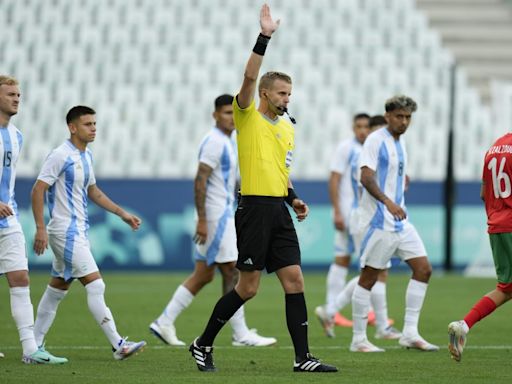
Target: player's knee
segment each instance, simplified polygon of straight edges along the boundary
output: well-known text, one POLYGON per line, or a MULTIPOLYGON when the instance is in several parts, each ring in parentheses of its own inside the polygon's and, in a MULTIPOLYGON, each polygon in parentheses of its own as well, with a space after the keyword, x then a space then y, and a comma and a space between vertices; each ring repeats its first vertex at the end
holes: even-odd
POLYGON ((213 281, 213 280, 215 276, 215 270, 211 270, 213 271, 209 271, 203 274, 199 277, 199 281, 202 286, 206 285, 213 281))
POLYGON ((106 285, 102 279, 97 279, 87 284, 85 287, 88 295, 104 295, 106 285))
POLYGON ((413 276, 415 280, 418 280, 424 282, 428 282, 431 276, 432 272, 432 268, 430 264, 426 263, 419 266, 417 266, 413 272, 413 276))

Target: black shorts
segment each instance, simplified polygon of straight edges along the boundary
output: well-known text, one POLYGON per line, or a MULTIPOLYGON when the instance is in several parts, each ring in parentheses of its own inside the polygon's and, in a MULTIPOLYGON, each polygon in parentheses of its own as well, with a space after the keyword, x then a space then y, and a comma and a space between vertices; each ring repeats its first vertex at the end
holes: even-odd
POLYGON ((237 237, 238 256, 237 269, 244 271, 262 270, 266 268, 269 273, 290 265, 300 265, 301 260, 298 240, 292 219, 283 198, 279 197, 255 196, 242 196, 235 215, 235 221, 237 237))

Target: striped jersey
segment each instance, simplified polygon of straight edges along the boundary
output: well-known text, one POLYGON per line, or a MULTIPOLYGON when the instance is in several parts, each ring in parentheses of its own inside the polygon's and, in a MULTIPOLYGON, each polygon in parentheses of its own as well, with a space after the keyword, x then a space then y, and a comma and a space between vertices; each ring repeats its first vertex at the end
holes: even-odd
POLYGON ((50 221, 47 227, 48 233, 58 235, 87 237, 87 233, 89 226, 87 207, 88 203, 88 188, 96 183, 93 167, 92 153, 88 148, 83 153, 72 144, 70 140, 66 141, 51 152, 45 160, 38 178, 50 186, 47 195, 50 217, 50 221))
POLYGON ((210 131, 203 139, 200 146, 198 159, 200 163, 204 163, 213 169, 207 183, 205 208, 207 220, 219 220, 223 215, 234 216, 233 208, 237 167, 237 159, 235 147, 233 139, 222 132, 219 128, 213 127, 210 131))
POLYGON ((2 157, 2 164, 0 180, 0 201, 9 206, 14 213, 14 215, 0 219, 0 234, 6 234, 21 231, 21 226, 18 219, 18 211, 15 199, 15 194, 14 190, 16 174, 16 166, 23 143, 23 138, 21 133, 11 122, 5 127, 0 127, 1 136, 0 141, 0 153, 2 157))
MULTIPOLYGON (((399 140, 395 140, 386 126, 372 133, 368 136, 363 146, 360 157, 360 168, 366 166, 375 172, 375 179, 381 191, 394 202, 405 210, 405 202, 404 197, 407 156, 403 138, 400 136, 399 140)), ((407 218, 400 221, 395 220, 383 203, 377 200, 369 194, 367 190, 363 189, 360 205, 360 220, 361 225, 370 225, 371 227, 390 231, 400 232, 407 222, 407 218)))
POLYGON ((359 181, 358 176, 359 156, 362 149, 362 145, 356 138, 352 138, 341 141, 337 147, 331 162, 330 171, 342 174, 338 192, 338 203, 344 219, 347 224, 350 214, 351 210, 357 207, 359 203, 359 181))

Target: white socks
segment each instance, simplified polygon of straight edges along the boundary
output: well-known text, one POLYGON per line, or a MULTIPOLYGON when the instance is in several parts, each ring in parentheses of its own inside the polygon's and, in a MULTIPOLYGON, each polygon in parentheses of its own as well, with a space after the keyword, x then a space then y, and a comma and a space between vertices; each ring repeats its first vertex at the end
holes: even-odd
POLYGON ((406 305, 403 332, 404 336, 414 336, 418 335, 418 327, 419 317, 425 296, 428 284, 411 279, 409 282, 406 292, 406 305))
POLYGON ((379 281, 377 281, 372 288, 371 293, 371 302, 373 309, 375 313, 375 325, 377 331, 381 331, 385 330, 388 326, 388 316, 386 294, 386 283, 379 281))
POLYGON ((182 285, 180 285, 176 290, 174 294, 169 302, 163 312, 157 320, 160 325, 164 326, 168 326, 173 325, 176 319, 182 311, 188 307, 191 303, 195 297, 187 288, 182 285))
POLYGON ((33 308, 30 297, 30 290, 28 286, 26 287, 14 287, 9 289, 10 293, 10 297, 11 313, 17 327, 24 355, 30 355, 39 349, 34 338, 34 321, 33 308))
POLYGON ((343 289, 345 285, 346 279, 349 270, 345 267, 332 263, 330 266, 327 276, 327 285, 326 302, 327 306, 332 305, 338 295, 343 289))
POLYGON ((368 314, 370 306, 370 298, 371 292, 357 284, 354 290, 352 301, 352 308, 353 330, 353 343, 357 343, 363 341, 367 339, 366 331, 368 318, 368 314))
POLYGON ((233 335, 235 339, 240 339, 244 337, 249 331, 248 327, 247 327, 245 319, 244 306, 242 305, 234 314, 229 321, 233 331, 233 335))
POLYGON ((38 346, 42 345, 45 337, 54 320, 60 301, 64 298, 67 293, 67 291, 54 288, 48 285, 45 291, 38 306, 37 314, 34 329, 35 340, 38 346))
POLYGON ((97 279, 86 285, 85 288, 87 292, 87 300, 89 309, 96 321, 99 325, 111 344, 116 349, 119 347, 122 337, 118 334, 112 314, 106 304, 104 300, 105 285, 102 279, 97 279))
POLYGON ((352 301, 352 298, 355 287, 357 284, 360 276, 356 276, 348 282, 340 293, 336 296, 334 302, 326 304, 326 312, 329 317, 335 316, 336 312, 340 311, 352 301))

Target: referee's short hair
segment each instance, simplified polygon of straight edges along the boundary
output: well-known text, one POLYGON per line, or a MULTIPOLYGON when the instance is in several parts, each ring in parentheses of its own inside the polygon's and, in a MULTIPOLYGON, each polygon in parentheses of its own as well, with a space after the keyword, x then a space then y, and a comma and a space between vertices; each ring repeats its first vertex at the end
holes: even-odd
POLYGON ((385 112, 391 112, 395 110, 403 109, 408 111, 412 113, 417 110, 417 103, 411 98, 407 96, 403 95, 397 95, 392 97, 385 102, 385 112))
POLYGON ((96 114, 95 110, 87 106, 73 106, 68 112, 66 116, 66 123, 69 124, 75 120, 75 119, 79 118, 84 115, 94 115, 96 114))
POLYGON ((215 111, 217 111, 223 106, 227 105, 231 105, 233 102, 233 96, 229 94, 222 94, 215 99, 214 103, 215 111))
POLYGON ((274 71, 269 71, 271 72, 267 72, 261 76, 259 84, 258 90, 260 94, 263 89, 269 89, 273 84, 275 80, 281 80, 286 82, 290 84, 292 84, 292 80, 290 76, 282 72, 274 71))

